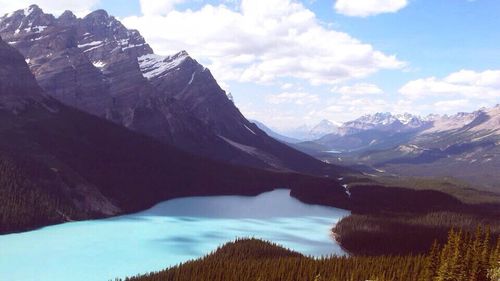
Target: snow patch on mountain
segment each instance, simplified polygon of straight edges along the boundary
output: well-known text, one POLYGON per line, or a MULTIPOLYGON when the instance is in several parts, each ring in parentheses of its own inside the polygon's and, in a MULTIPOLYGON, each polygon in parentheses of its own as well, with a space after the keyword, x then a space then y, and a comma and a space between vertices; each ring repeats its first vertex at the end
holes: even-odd
POLYGON ((103 41, 95 41, 91 42, 83 44, 79 44, 78 47, 79 48, 84 48, 98 46, 102 45, 103 41))
POLYGON ((100 69, 106 66, 106 63, 102 61, 98 60, 100 61, 96 61, 92 63, 95 67, 100 69))
POLYGON ((256 133, 246 125, 244 123, 244 127, 253 134, 256 135, 256 133))
POLYGON ((419 154, 426 150, 427 149, 422 148, 417 145, 413 144, 404 144, 397 147, 397 150, 403 153, 404 154, 419 154))
POLYGON ((430 121, 428 121, 421 117, 407 113, 401 114, 394 114, 387 112, 385 113, 377 113, 369 115, 365 115, 352 121, 345 122, 339 129, 340 135, 348 135, 363 131, 375 129, 378 130, 399 132, 400 131, 407 131, 420 129, 429 124, 430 121))
POLYGON ((164 73, 176 68, 186 60, 189 56, 186 51, 182 51, 172 56, 168 56, 166 57, 154 54, 149 54, 139 57, 138 60, 143 76, 149 80, 156 77, 162 76, 164 73))
POLYGON ((317 139, 325 135, 330 134, 334 134, 338 133, 339 125, 325 119, 326 120, 323 120, 312 128, 309 132, 309 134, 308 138, 313 139, 317 139))

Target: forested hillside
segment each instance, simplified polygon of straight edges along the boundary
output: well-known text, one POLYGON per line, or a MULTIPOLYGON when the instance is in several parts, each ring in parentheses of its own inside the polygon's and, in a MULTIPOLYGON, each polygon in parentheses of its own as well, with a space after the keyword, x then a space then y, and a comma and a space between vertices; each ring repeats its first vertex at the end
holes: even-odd
POLYGON ((282 248, 276 245, 253 239, 245 239, 227 244, 211 254, 199 260, 193 261, 159 272, 125 279, 127 281, 232 281, 253 281, 257 280, 268 281, 333 281, 337 280, 348 281, 370 280, 397 281, 498 281, 500 271, 500 237, 491 237, 489 230, 478 228, 474 233, 453 230, 449 231, 448 240, 444 245, 434 244, 427 254, 423 255, 380 256, 326 257, 318 259, 310 258, 282 248))

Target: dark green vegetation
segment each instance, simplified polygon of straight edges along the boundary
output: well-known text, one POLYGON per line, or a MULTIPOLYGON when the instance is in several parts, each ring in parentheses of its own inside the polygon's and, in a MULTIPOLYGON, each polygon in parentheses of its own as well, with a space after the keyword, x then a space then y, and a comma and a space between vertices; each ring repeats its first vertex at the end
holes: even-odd
POLYGON ((57 110, 50 112, 40 103, 34 102, 16 114, 0 109, 0 199, 0 232, 18 231, 63 221, 106 216, 145 209, 156 203, 172 198, 185 196, 227 194, 255 195, 279 186, 288 186, 299 189, 308 187, 329 188, 339 201, 346 200, 341 188, 331 180, 296 174, 278 173, 224 164, 191 155, 182 151, 103 120, 55 103, 51 105, 57 110))
POLYGON ((141 210, 168 199, 185 196, 234 194, 253 195, 279 187, 288 187, 292 189, 292 196, 306 202, 346 208, 358 213, 407 210, 424 211, 462 210, 470 207, 442 192, 367 185, 353 188, 351 198, 347 196, 337 180, 290 173, 279 173, 224 164, 191 155, 175 148, 108 122, 49 100, 37 101, 25 98, 23 108, 16 111, 0 110, 0 157, 1 161, 0 188, 2 203, 0 209, 0 232, 13 232, 65 221, 101 217, 141 210))
POLYGON ((313 259, 282 248, 276 245, 253 239, 245 239, 229 243, 203 258, 185 263, 160 272, 153 273, 125 279, 129 281, 180 281, 185 280, 198 281, 247 281, 263 280, 270 281, 300 281, 338 280, 347 281, 372 280, 397 281, 479 281, 496 280, 500 264, 500 237, 496 239, 487 231, 482 231, 479 227, 474 233, 450 230, 446 244, 440 246, 436 242, 427 254, 423 255, 330 257, 313 259))
MULTIPOLYGON (((480 217, 495 217, 500 208, 492 203, 467 202, 437 190, 410 189, 379 185, 366 179, 345 179, 359 183, 351 188, 351 197, 347 196, 337 180, 290 173, 278 173, 223 164, 194 156, 118 126, 46 99, 43 103, 32 101, 15 113, 0 109, 0 213, 0 233, 14 232, 66 221, 101 217, 142 210, 164 200, 182 196, 231 194, 252 195, 278 187, 290 187, 293 196, 305 202, 339 207, 352 210, 355 215, 372 217, 378 225, 368 229, 381 229, 395 223, 383 217, 399 215, 405 212, 423 216, 428 213, 441 212, 463 213, 480 217)), ((401 225, 376 234, 374 238, 360 229, 345 227, 348 231, 338 231, 338 239, 347 250, 356 253, 356 240, 375 241, 384 237, 386 241, 404 241, 405 232, 398 231, 401 225)), ((429 247, 437 232, 433 229, 409 246, 401 246, 400 250, 388 247, 382 243, 367 243, 366 253, 382 253, 421 252, 429 247)), ((439 235, 435 236, 442 240, 446 232, 446 228, 439 228, 439 235)), ((352 216, 354 224, 359 225, 358 216, 352 216)), ((420 226, 413 224, 411 230, 420 226)), ((350 220, 341 223, 344 227, 350 220)), ((429 228, 420 228, 422 232, 429 228)))
POLYGON ((486 225, 492 225, 491 231, 494 236, 500 235, 500 223, 497 216, 487 215, 468 214, 453 212, 431 212, 422 214, 414 213, 387 213, 374 215, 370 214, 354 214, 341 220, 333 229, 336 238, 343 248, 352 254, 361 255, 371 255, 421 253, 425 253, 432 244, 434 240, 444 243, 447 237, 447 233, 450 227, 459 227, 468 231, 473 231, 477 226, 486 225))
MULTIPOLYGON (((417 213, 448 211, 460 212, 481 210, 489 205, 470 205, 440 191, 418 190, 383 186, 368 182, 351 188, 352 197, 348 198, 336 179, 322 178, 290 173, 278 173, 223 164, 194 156, 108 122, 51 101, 32 102, 16 114, 0 109, 0 201, 0 233, 13 232, 65 221, 102 217, 141 210, 168 199, 185 196, 230 194, 253 195, 279 187, 291 187, 293 196, 305 202, 339 207, 352 210, 358 214, 379 214, 385 212, 402 212, 411 211, 417 213)), ((421 247, 426 248, 430 242, 425 240, 421 247)), ((492 209, 500 210, 496 204, 492 209)))
POLYGON ((407 188, 418 190, 434 190, 443 192, 449 194, 463 202, 469 204, 500 203, 500 193, 481 189, 481 187, 470 184, 464 181, 451 178, 412 177, 392 176, 384 176, 380 177, 372 177, 371 179, 379 184, 387 186, 403 186, 407 188))
MULTIPOLYGON (((500 194, 472 189, 467 185, 462 185, 456 181, 409 178, 397 179, 378 178, 378 184, 386 186, 386 190, 399 190, 399 194, 375 192, 373 182, 359 179, 352 179, 354 183, 350 189, 354 197, 356 193, 366 194, 365 199, 369 198, 383 205, 391 205, 393 210, 381 209, 376 212, 361 209, 354 211, 352 215, 343 219, 334 227, 333 231, 338 241, 349 253, 367 255, 421 253, 427 251, 435 239, 442 243, 446 241, 448 229, 454 226, 471 232, 477 225, 490 225, 492 233, 496 235, 500 235, 500 194), (418 191, 408 197, 400 195, 410 191, 418 191), (396 187, 405 185, 406 191, 396 187)), ((358 202, 358 205, 368 206, 369 202, 358 202)))
POLYGON ((0 231, 8 231, 24 229, 28 227, 36 227, 48 224, 60 222, 63 216, 76 218, 86 218, 79 215, 72 205, 67 203, 49 179, 54 177, 49 170, 37 167, 29 162, 21 161, 16 162, 3 154, 0 163, 0 196, 1 200, 0 211, 0 231))

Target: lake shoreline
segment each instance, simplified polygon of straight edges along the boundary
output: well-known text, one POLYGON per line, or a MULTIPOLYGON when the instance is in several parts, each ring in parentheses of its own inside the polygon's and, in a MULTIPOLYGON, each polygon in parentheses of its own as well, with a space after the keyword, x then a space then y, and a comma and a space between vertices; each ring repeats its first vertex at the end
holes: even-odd
POLYGON ((237 238, 254 237, 274 242, 307 255, 318 256, 344 253, 330 235, 331 225, 342 218, 349 215, 349 211, 328 207, 305 204, 290 196, 290 190, 279 189, 256 196, 224 196, 180 198, 166 201, 142 212, 98 220, 71 222, 43 228, 35 231, 0 236, 0 245, 4 253, 0 257, 0 276, 6 276, 10 280, 33 280, 34 276, 39 280, 66 280, 70 277, 74 280, 105 280, 119 276, 126 276, 158 270, 204 256, 220 246, 237 238), (21 272, 14 271, 20 263, 25 264, 29 271, 21 272), (85 276, 90 271, 97 277, 85 276), (65 263, 64 269, 55 265, 65 263))

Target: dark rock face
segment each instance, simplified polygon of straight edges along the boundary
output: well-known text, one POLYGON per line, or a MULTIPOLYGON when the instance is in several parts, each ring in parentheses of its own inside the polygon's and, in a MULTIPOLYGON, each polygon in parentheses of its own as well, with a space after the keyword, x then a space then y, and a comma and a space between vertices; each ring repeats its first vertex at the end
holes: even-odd
MULTIPOLYGON (((4 165, 8 163, 19 169, 17 177, 25 177, 20 185, 26 185, 25 189, 17 190, 18 185, 12 184, 16 176, 10 175, 11 185, 1 185, 0 192, 5 195, 6 190, 12 196, 19 196, 20 201, 26 200, 24 196, 29 197, 26 193, 33 192, 47 200, 60 200, 61 206, 67 204, 68 208, 80 213, 77 218, 85 218, 87 214, 93 214, 110 215, 118 213, 119 209, 106 199, 96 187, 78 175, 67 166, 61 165, 53 155, 47 157, 39 140, 34 140, 33 136, 43 131, 42 126, 51 126, 44 122, 50 118, 58 119, 70 126, 76 125, 62 115, 63 106, 58 102, 45 96, 42 90, 38 85, 23 56, 15 49, 0 39, 0 117, 1 122, 0 135, 2 140, 0 144, 0 162, 4 165), (60 175, 60 177, 46 176, 50 166, 51 172, 60 175), (40 122, 36 127, 25 126, 28 122, 40 122), (50 186, 47 190, 39 191, 42 186, 50 186), (23 163, 30 163, 26 167, 23 163), (51 161, 42 160, 51 158, 51 161), (59 199, 53 199, 59 195, 59 199)), ((56 214, 52 213, 43 219, 43 223, 66 219, 67 214, 61 212, 56 214)), ((9 228, 9 222, 1 221, 7 225, 0 227, 0 232, 9 228)), ((61 136, 59 131, 59 139, 67 139, 73 137, 72 135, 61 136)), ((33 222, 34 227, 40 222, 33 222)), ((7 197, 6 201, 0 200, 4 203, 9 201, 7 197)), ((57 142, 51 144, 58 146, 57 142)))
POLYGON ((32 74, 27 67, 23 57, 18 51, 11 47, 0 39, 0 97, 15 96, 20 96, 22 97, 31 96, 35 93, 40 91, 40 88, 37 84, 32 74))
POLYGON ((0 35, 12 46, 16 47, 25 57, 38 82, 47 94, 66 104, 166 142, 171 143, 191 153, 223 161, 263 168, 321 174, 334 173, 335 168, 291 148, 271 138, 243 116, 221 88, 208 70, 193 59, 185 51, 166 57, 155 55, 138 31, 125 28, 120 22, 102 10, 95 11, 81 19, 67 11, 58 18, 45 14, 35 5, 0 18, 0 35))

